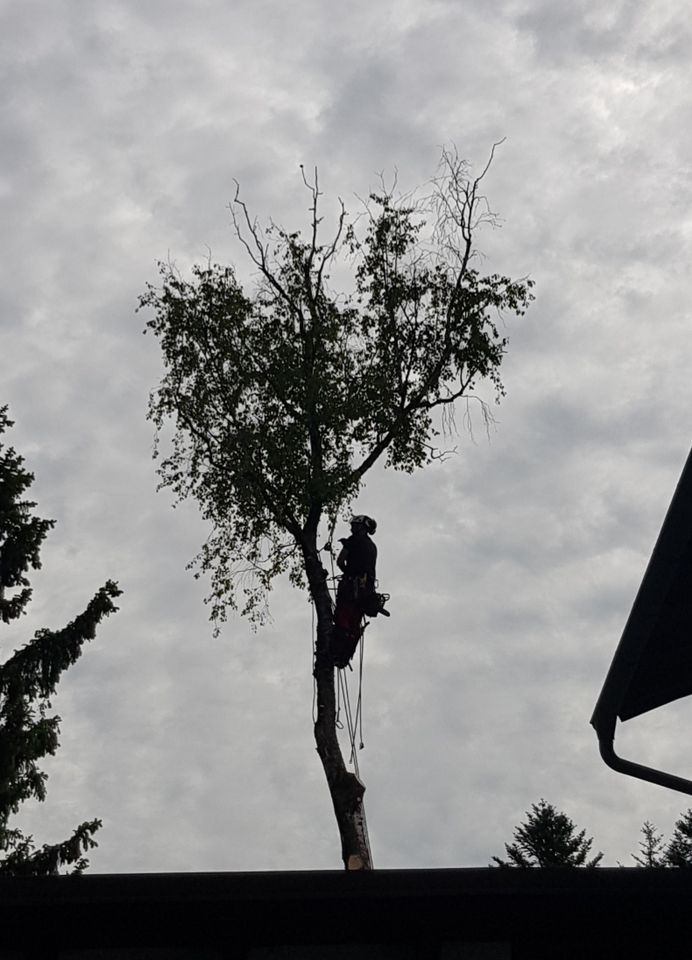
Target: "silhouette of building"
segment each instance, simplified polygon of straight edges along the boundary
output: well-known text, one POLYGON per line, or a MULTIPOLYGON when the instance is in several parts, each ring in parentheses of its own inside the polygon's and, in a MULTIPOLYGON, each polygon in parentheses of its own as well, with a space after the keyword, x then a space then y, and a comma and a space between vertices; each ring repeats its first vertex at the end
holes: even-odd
POLYGON ((236 960, 533 960, 582 960, 685 957, 692 955, 689 913, 692 896, 692 870, 627 868, 563 869, 466 868, 462 869, 307 872, 98 875, 0 879, 0 960, 236 960))

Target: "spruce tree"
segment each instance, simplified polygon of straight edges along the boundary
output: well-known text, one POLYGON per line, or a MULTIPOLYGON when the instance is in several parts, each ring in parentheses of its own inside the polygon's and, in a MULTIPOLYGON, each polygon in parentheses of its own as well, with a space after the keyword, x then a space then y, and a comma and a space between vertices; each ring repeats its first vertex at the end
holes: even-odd
POLYGON ((663 867, 667 865, 667 860, 663 835, 656 832, 655 826, 650 821, 645 821, 641 829, 642 839, 640 842, 640 855, 632 854, 632 856, 638 866, 643 867, 663 867))
POLYGON ((527 812, 527 820, 514 829, 514 843, 505 844, 507 860, 493 856, 493 862, 502 867, 552 867, 556 866, 579 867, 596 867, 604 855, 600 853, 587 860, 593 841, 592 837, 587 839, 585 829, 578 832, 575 824, 567 815, 556 810, 554 806, 541 799, 538 804, 532 804, 532 810, 527 812))
MULTIPOLYGON (((117 610, 113 601, 121 592, 113 581, 108 580, 97 592, 82 612, 64 628, 57 630, 41 629, 25 644, 0 663, 0 873, 15 875, 39 875, 56 874, 62 866, 73 866, 73 872, 80 872, 88 865, 83 853, 96 845, 93 836, 102 823, 98 819, 82 822, 65 841, 36 847, 32 837, 8 825, 22 802, 30 798, 45 800, 47 775, 38 768, 38 760, 57 751, 60 717, 48 714, 51 697, 63 672, 79 658, 85 641, 94 638, 97 625, 104 617, 117 610)), ((35 476, 23 468, 24 459, 2 442, 2 436, 12 424, 5 406, 0 408, 0 621, 6 625, 18 620, 24 612, 33 594, 27 572, 40 568, 40 547, 55 521, 38 518, 32 511, 37 504, 22 498, 35 476)))
POLYGON ((692 809, 688 809, 676 823, 671 839, 665 851, 665 862, 672 867, 692 867, 692 809))

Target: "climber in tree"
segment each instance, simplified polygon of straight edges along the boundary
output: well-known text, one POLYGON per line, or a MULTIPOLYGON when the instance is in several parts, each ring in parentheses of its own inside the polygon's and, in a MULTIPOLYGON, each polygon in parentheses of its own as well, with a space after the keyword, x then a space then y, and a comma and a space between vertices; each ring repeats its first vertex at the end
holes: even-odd
POLYGON ((389 596, 376 593, 376 572, 377 548, 371 538, 377 527, 376 521, 365 515, 357 515, 351 519, 351 537, 339 539, 342 547, 336 562, 343 575, 338 585, 332 644, 332 653, 336 667, 345 667, 352 658, 363 631, 362 621, 364 616, 373 617, 379 614, 390 616, 383 606, 389 596))
POLYGON ((341 538, 339 542, 343 544, 342 548, 337 559, 337 566, 345 575, 343 583, 345 579, 356 581, 361 588, 370 592, 374 591, 376 575, 377 548, 370 536, 376 532, 377 525, 375 520, 365 515, 357 515, 350 520, 351 536, 347 538, 341 538))

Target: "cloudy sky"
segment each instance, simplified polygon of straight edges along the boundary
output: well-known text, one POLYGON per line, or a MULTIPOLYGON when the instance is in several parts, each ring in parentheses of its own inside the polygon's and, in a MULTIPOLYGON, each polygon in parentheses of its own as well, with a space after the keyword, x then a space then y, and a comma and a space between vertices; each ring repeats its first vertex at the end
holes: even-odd
MULTIPOLYGON (((273 623, 258 633, 236 618, 214 639, 203 601, 207 588, 184 569, 208 533, 193 503, 172 511, 168 492, 157 493, 146 401, 161 372, 157 345, 133 310, 158 258, 170 256, 184 269, 211 254, 252 276, 233 237, 227 207, 237 178, 254 213, 298 230, 307 220, 298 164, 318 165, 327 208, 340 194, 353 211, 381 173, 398 169, 403 188, 426 182, 446 142, 481 170, 493 142, 506 137, 486 182, 488 195, 504 223, 478 237, 488 271, 534 278, 536 301, 524 319, 507 321, 506 396, 491 434, 461 432, 458 456, 412 476, 374 472, 357 506, 379 519, 380 585, 391 594, 392 619, 374 621, 368 632, 364 685, 365 743, 360 759, 375 866, 398 868, 486 865, 533 802, 544 796, 589 830, 608 863, 629 862, 644 818, 667 832, 688 798, 614 774, 601 763, 589 718, 690 445, 692 393, 688 270, 692 246, 690 17, 684 0, 555 3, 545 0, 347 2, 247 0, 0 0, 0 396, 16 423, 11 438, 35 474, 40 514, 58 522, 45 547, 30 614, 2 634, 4 656, 41 626, 59 627, 74 616, 109 576, 120 581, 121 605, 62 683, 54 705, 63 718, 61 750, 51 762, 47 803, 26 806, 20 820, 40 842, 61 840, 83 818, 103 818, 94 871, 313 869, 340 867, 338 835, 312 738, 311 625, 307 600, 283 583, 272 596, 273 623)), ((683 702, 624 725, 617 741, 624 755, 690 776, 692 704, 683 702)))

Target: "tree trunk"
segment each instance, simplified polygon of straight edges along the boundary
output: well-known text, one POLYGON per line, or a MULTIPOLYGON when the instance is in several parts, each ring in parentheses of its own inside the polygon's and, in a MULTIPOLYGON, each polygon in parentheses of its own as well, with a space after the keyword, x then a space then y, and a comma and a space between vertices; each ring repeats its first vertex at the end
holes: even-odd
POLYGON ((317 614, 317 628, 315 670, 317 693, 317 716, 314 729, 317 751, 323 766, 333 804, 341 840, 343 862, 347 870, 363 870, 372 869, 363 800, 365 786, 345 765, 338 741, 336 729, 336 703, 334 677, 334 668, 329 649, 329 641, 333 625, 332 603, 325 575, 316 551, 304 552, 306 572, 317 614))

